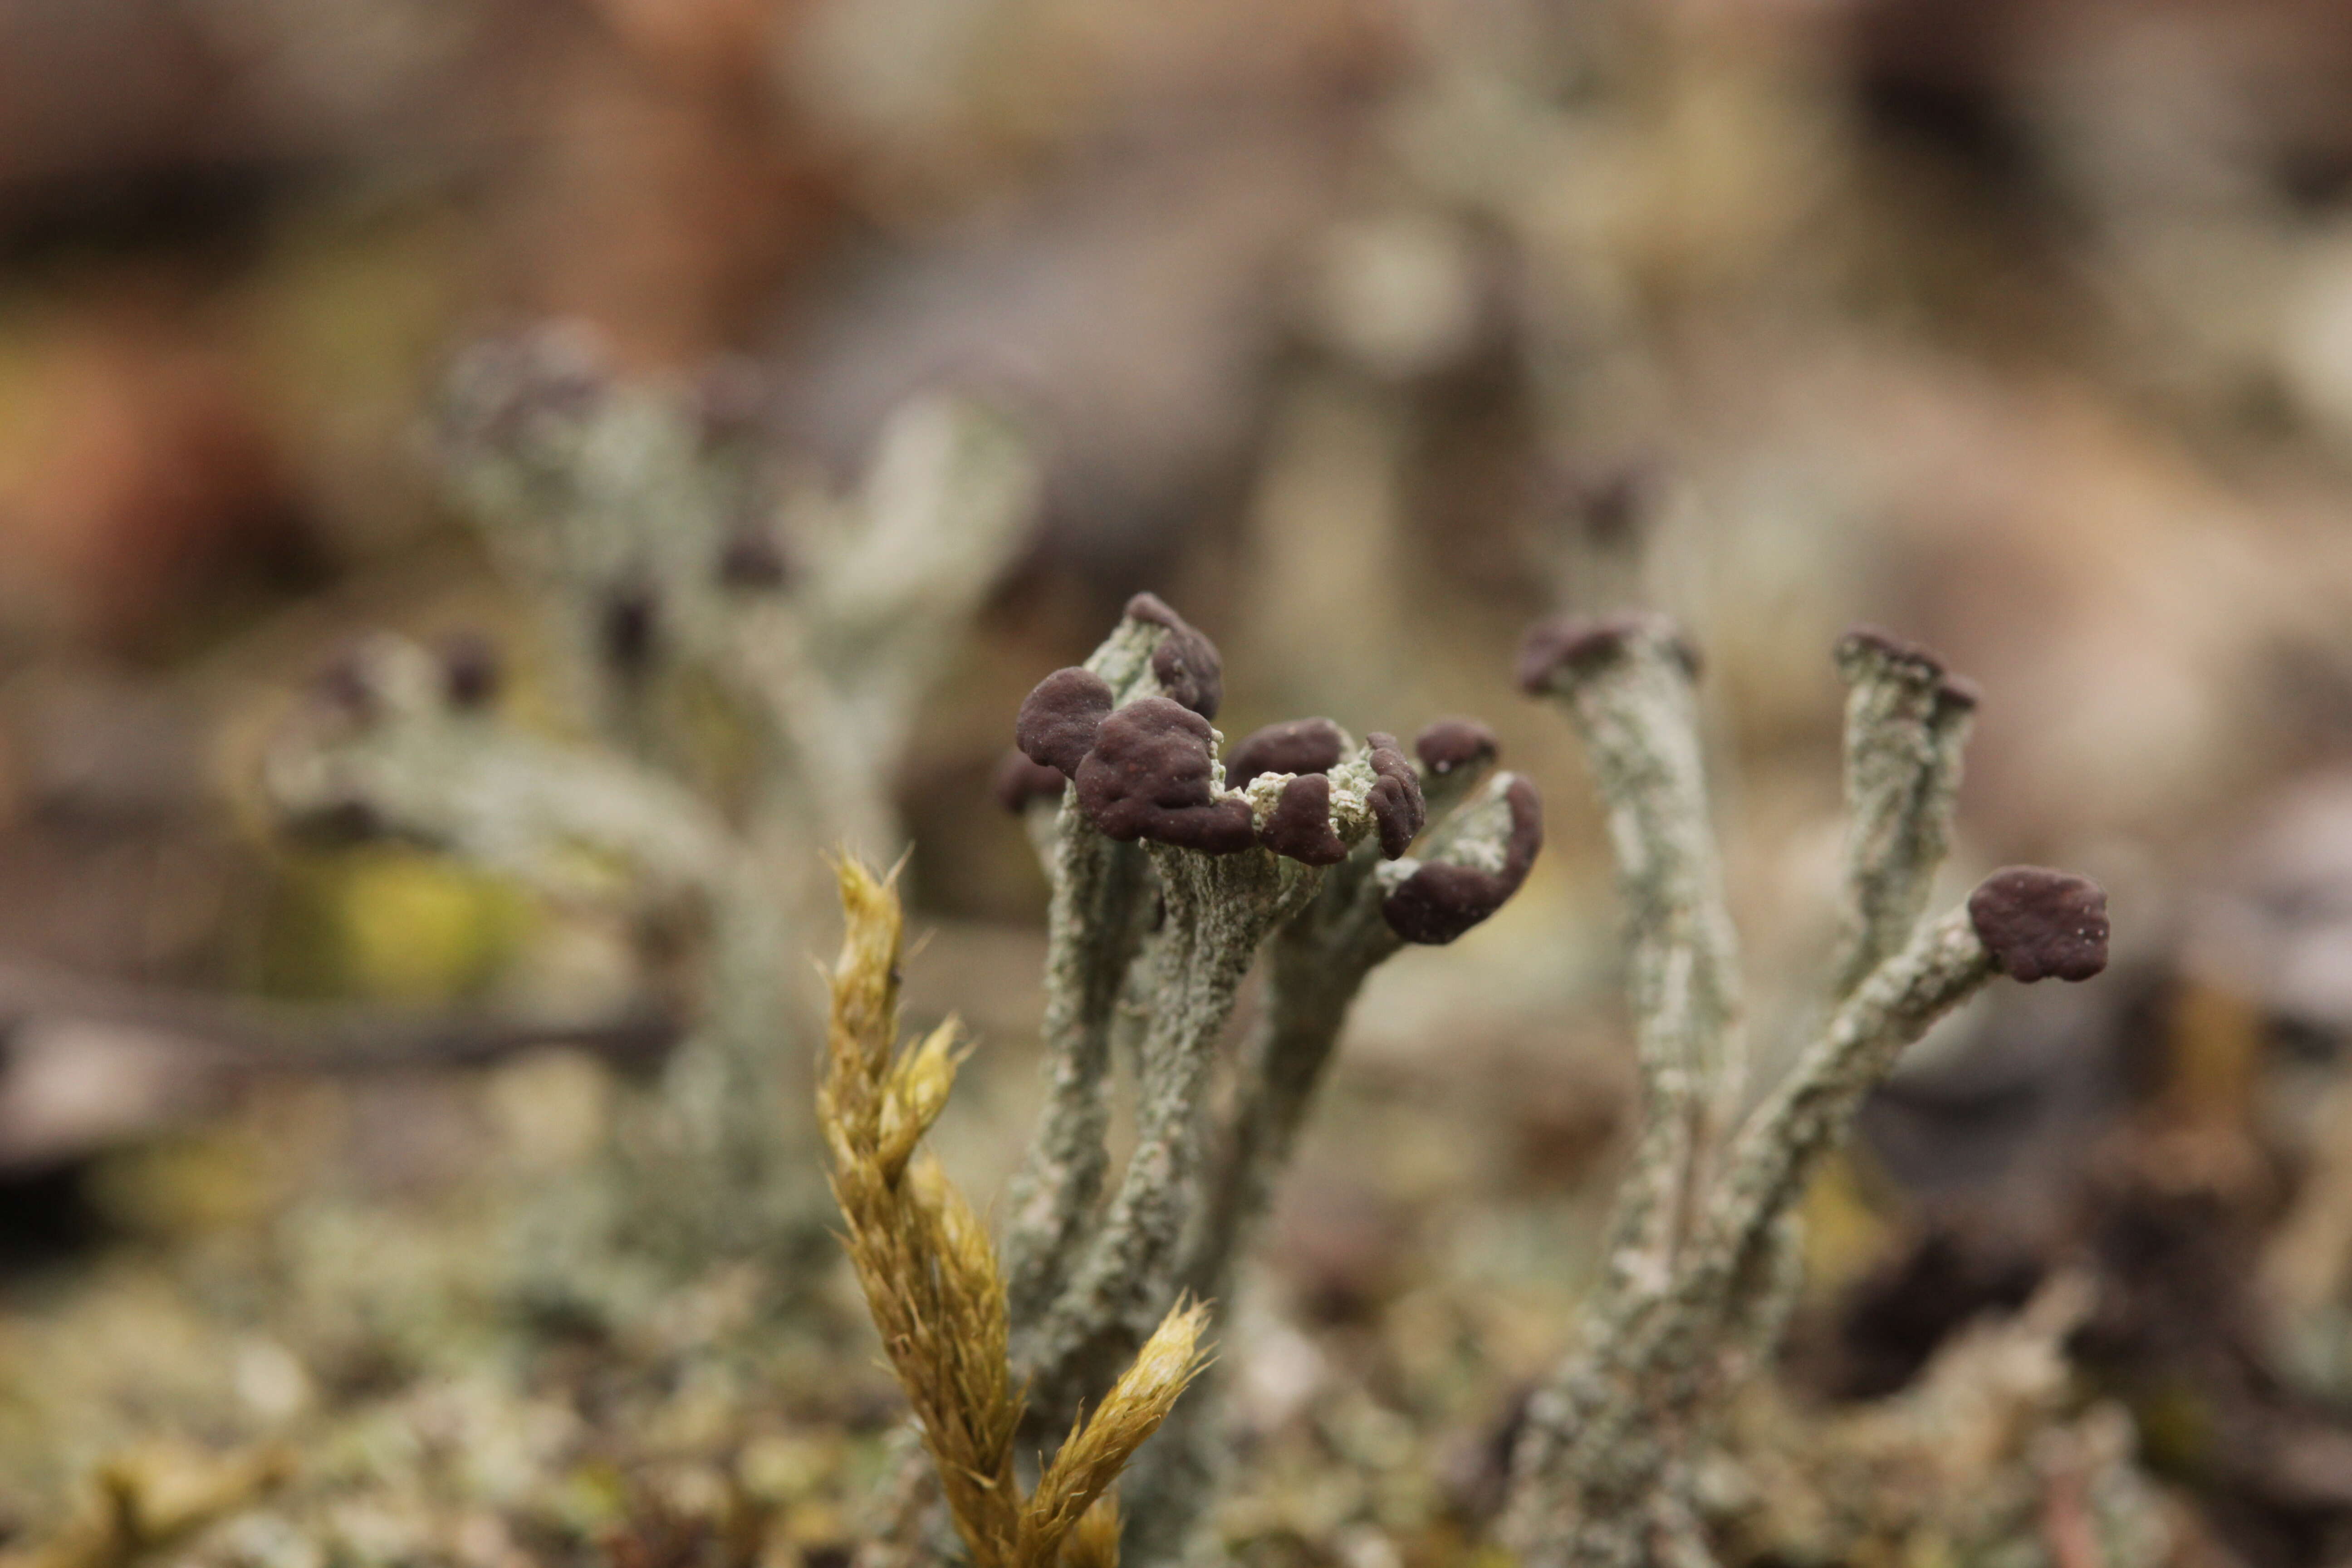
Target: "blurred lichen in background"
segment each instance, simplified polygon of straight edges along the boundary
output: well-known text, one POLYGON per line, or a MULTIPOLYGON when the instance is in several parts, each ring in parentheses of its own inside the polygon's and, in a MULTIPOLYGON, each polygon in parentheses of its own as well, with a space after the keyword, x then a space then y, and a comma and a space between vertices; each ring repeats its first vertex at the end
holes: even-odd
POLYGON ((787 955, 812 947, 814 846, 895 856, 902 839, 888 796, 929 687, 1032 521, 1033 468, 1022 439, 995 415, 942 398, 908 406, 887 425, 862 489, 843 498, 803 484, 777 496, 757 444, 758 386, 716 372, 691 401, 682 390, 618 386, 577 331, 476 349, 452 374, 449 462, 499 560, 541 614, 578 741, 537 734, 500 719, 497 650, 469 640, 434 654, 398 640, 362 643, 320 679, 312 709, 268 753, 265 785, 296 831, 406 839, 462 857, 559 901, 617 904, 648 973, 659 955, 696 970, 690 1035, 665 1062, 660 1104, 613 1202, 656 1210, 618 1219, 639 1247, 680 1253, 698 1267, 717 1254, 762 1254, 797 1276, 814 1237, 812 1141, 784 1111, 811 1053, 813 1006, 787 955))

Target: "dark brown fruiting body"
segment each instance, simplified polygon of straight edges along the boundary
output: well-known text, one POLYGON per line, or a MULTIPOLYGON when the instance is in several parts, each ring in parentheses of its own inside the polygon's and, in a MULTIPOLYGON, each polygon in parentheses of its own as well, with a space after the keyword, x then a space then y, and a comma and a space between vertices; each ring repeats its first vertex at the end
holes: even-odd
POLYGON ((1165 696, 1205 718, 1213 721, 1222 700, 1222 658, 1213 642, 1154 595, 1140 592, 1129 600, 1123 612, 1128 618, 1161 626, 1166 634, 1152 655, 1152 671, 1165 696))
POLYGON ((1424 864, 1384 900, 1382 914, 1391 930, 1408 942, 1431 945, 1449 943, 1497 911, 1524 882, 1540 849, 1542 839, 1540 800, 1530 781, 1513 775, 1504 789, 1512 824, 1500 871, 1438 862, 1424 864))
POLYGON ((2000 973, 2024 984, 2050 976, 2074 983, 2094 977, 2105 967, 2110 930, 2105 890, 2089 879, 2036 867, 2011 867, 1995 872, 1978 886, 1967 902, 1970 921, 2000 973))
POLYGON ((1255 731, 1232 748, 1224 760, 1229 788, 1245 789, 1250 782, 1263 773, 1325 774, 1346 755, 1347 735, 1334 721, 1318 717, 1278 722, 1255 731))
POLYGON ((1433 776, 1444 776, 1462 767, 1494 760, 1499 753, 1499 744, 1492 731, 1481 721, 1466 718, 1446 718, 1432 722, 1415 740, 1415 752, 1426 771, 1433 776))
POLYGON ((1418 776, 1398 746, 1393 736, 1376 731, 1368 737, 1369 763, 1376 777, 1366 800, 1374 817, 1382 857, 1392 860, 1403 855, 1425 826, 1427 812, 1418 776))
POLYGON ((450 707, 471 712, 486 708, 496 700, 503 679, 497 647, 479 632, 466 631, 453 634, 442 642, 440 652, 444 695, 450 707))
POLYGON ((1205 717, 1167 698, 1145 697, 1117 710, 1100 721, 1090 748, 1074 773, 1079 805, 1094 826, 1108 837, 1123 842, 1143 838, 1212 853, 1232 853, 1251 847, 1257 842, 1250 804, 1239 795, 1214 794, 1211 728, 1205 717))
POLYGON ((1671 618, 1652 613, 1633 612, 1594 617, 1562 616, 1538 623, 1524 637, 1517 668, 1517 678, 1523 691, 1538 696, 1552 690, 1563 677, 1588 671, 1620 655, 1630 642, 1647 636, 1665 641, 1692 679, 1699 676, 1701 662, 1696 650, 1671 618))
POLYGON ((994 770, 991 786, 995 799, 1008 813, 1019 815, 1034 801, 1049 797, 1058 804, 1064 795, 1067 781, 1061 770, 1032 760, 1017 749, 1007 751, 994 770))
POLYGON ((1034 762, 1073 776, 1096 741, 1097 731, 1114 706, 1114 694, 1104 679, 1080 667, 1069 667, 1048 675, 1024 700, 1016 719, 1015 740, 1021 752, 1034 762))
POLYGON ((1346 858, 1349 848, 1339 837, 1329 821, 1330 786, 1328 778, 1318 773, 1301 773, 1286 784, 1258 838, 1266 849, 1312 866, 1329 866, 1346 858))

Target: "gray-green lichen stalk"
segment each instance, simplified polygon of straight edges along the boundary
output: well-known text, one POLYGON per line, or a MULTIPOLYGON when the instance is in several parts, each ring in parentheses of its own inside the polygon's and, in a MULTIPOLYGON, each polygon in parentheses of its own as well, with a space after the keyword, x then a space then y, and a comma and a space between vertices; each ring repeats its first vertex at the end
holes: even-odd
POLYGON ((1721 1118, 1742 1094, 1734 963, 1698 767, 1691 689, 1697 661, 1671 626, 1653 616, 1549 623, 1529 637, 1520 677, 1529 691, 1559 698, 1583 734, 1607 811, 1630 912, 1633 996, 1643 1054, 1643 1128, 1612 1232, 1618 1251, 1588 1311, 1580 1342, 1532 1399, 1516 1456, 1507 1538, 1528 1563, 1547 1568, 1706 1564, 1713 1560, 1695 1499, 1692 1468, 1727 1394, 1769 1351, 1795 1255, 1790 1215, 1806 1182, 1909 1043, 1991 977, 2086 979, 2104 966, 2107 930, 2104 893, 2084 879, 2033 868, 2011 868, 1982 882, 1965 909, 1923 925, 1919 915, 1948 843, 1961 746, 1976 695, 1925 651, 1866 630, 1841 644, 1838 665, 1848 681, 1846 921, 1831 984, 1832 1015, 1790 1074, 1734 1131, 1721 1118))
POLYGON ((1575 625, 1554 643, 1537 639, 1528 651, 1529 668, 1541 665, 1572 710, 1602 799, 1631 935, 1628 984, 1637 1028, 1637 1058, 1645 1110, 1633 1166, 1616 1209, 1606 1257, 1615 1289, 1637 1297, 1663 1291, 1692 1216, 1688 1206, 1740 1092, 1745 1059, 1737 950, 1711 827, 1693 696, 1696 656, 1672 625, 1656 616, 1575 625))
MULTIPOLYGON (((1186 1229, 1181 1281, 1187 1289, 1228 1309, 1243 1255, 1273 1197, 1355 999, 1369 973, 1408 942, 1391 921, 1391 898, 1430 865, 1456 868, 1495 895, 1522 879, 1539 841, 1539 807, 1532 784, 1515 774, 1501 774, 1477 791, 1496 756, 1495 740, 1483 725, 1458 720, 1433 724, 1415 744, 1432 825, 1414 856, 1383 862, 1370 841, 1328 870, 1314 900, 1281 925, 1266 946, 1262 1008, 1242 1042, 1229 1108, 1211 1139, 1201 1195, 1186 1229)), ((1202 1547, 1194 1531, 1207 1503, 1224 1489, 1232 1447, 1222 1429, 1223 1373, 1213 1364, 1138 1462, 1124 1489, 1136 1522, 1130 1533, 1139 1561, 1171 1561, 1202 1547)), ((1399 906, 1394 913, 1421 941, 1452 940, 1399 906)), ((1481 905, 1454 904, 1447 927, 1481 905)))
MULTIPOLYGON (((1382 733, 1359 742, 1327 719, 1270 726, 1227 750, 1211 723, 1222 698, 1222 663, 1208 638, 1147 594, 1085 666, 1050 675, 1024 702, 1016 733, 1022 755, 999 774, 1003 804, 1025 813, 1046 855, 1054 889, 1047 968, 1047 1105, 1013 1192, 1005 1242, 1016 1361, 1031 1380, 1029 1429, 1041 1443, 1058 1437, 1181 1294, 1229 1295, 1234 1260, 1262 1211, 1364 975, 1407 942, 1448 942, 1494 912, 1523 882, 1540 844, 1539 806, 1528 781, 1504 774, 1478 791, 1496 753, 1492 735, 1470 721, 1442 721, 1421 737, 1418 763, 1382 733), (1262 952, 1268 955, 1265 1006, 1243 1044, 1229 1109, 1213 1115, 1207 1093, 1241 983, 1262 952), (1138 1068, 1137 1149, 1113 1183, 1106 1147, 1111 1059, 1129 1041, 1138 1068), (1433 804, 1445 818, 1412 858, 1433 804)), ((1124 1494, 1130 1561, 1171 1561, 1191 1546, 1214 1478, 1203 1450, 1216 1426, 1213 1385, 1196 1389, 1139 1459, 1124 1494)))

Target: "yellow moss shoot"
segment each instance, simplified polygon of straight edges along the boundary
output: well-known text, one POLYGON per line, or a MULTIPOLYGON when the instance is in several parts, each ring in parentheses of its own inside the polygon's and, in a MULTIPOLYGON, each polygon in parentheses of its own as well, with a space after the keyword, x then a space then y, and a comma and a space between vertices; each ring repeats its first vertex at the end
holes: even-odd
POLYGON ((1060 1568, 1118 1568, 1121 1520, 1115 1494, 1108 1492, 1087 1511, 1061 1548, 1060 1568))
POLYGON ((837 868, 847 928, 833 975, 827 1068, 818 1094, 820 1116, 834 1156, 833 1188, 846 1222, 848 1250, 893 1370, 908 1395, 975 1568, 1017 1568, 1018 1500, 1013 1470, 1013 1437, 1022 1410, 1010 1384, 1004 1299, 992 1252, 977 1217, 931 1162, 911 1160, 916 1143, 942 1106, 954 1072, 951 1023, 902 1057, 895 1050, 902 918, 893 888, 846 859, 837 868))
POLYGON ((831 1023, 817 1108, 833 1157, 832 1186, 846 1222, 846 1246, 890 1363, 908 1396, 973 1568, 1115 1568, 1118 1523, 1110 1491, 1121 1469, 1202 1367, 1205 1308, 1179 1303, 1091 1418, 1074 1430, 1024 1504, 1013 1472, 1014 1437, 1023 1406, 1011 1384, 1006 1300, 994 1250, 977 1215, 918 1143, 945 1105, 960 1058, 952 1020, 908 1050, 898 1049, 898 976, 903 919, 892 883, 845 859, 836 868, 847 928, 831 979, 831 1023))
POLYGON ((1181 1300, 1160 1324, 1091 1417, 1082 1419, 1042 1476, 1023 1520, 1032 1543, 1028 1561, 1051 1563, 1063 1542, 1099 1497, 1105 1497, 1133 1454, 1166 1417, 1177 1399, 1206 1363, 1200 1343, 1210 1316, 1205 1305, 1181 1300))

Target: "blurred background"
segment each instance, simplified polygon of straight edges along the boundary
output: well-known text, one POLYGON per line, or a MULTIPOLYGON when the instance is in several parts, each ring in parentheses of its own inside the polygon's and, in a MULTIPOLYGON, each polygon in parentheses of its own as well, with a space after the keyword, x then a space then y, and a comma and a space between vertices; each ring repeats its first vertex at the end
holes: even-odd
MULTIPOLYGON (((761 441, 844 481, 900 399, 953 386, 1014 411, 1043 453, 1040 512, 924 710, 895 791, 910 835, 922 1006, 961 1009, 988 1043, 943 1133, 960 1175, 992 1193, 1027 1124, 1044 881, 987 784, 1029 685, 1091 647, 1132 591, 1158 591, 1222 644, 1229 733, 1317 711, 1362 732, 1476 712, 1547 794, 1551 839, 1535 883, 1487 928, 1381 973, 1286 1205, 1268 1331, 1244 1381, 1265 1433, 1340 1408, 1307 1459, 1360 1482, 1245 1518, 1275 1561, 1420 1562, 1427 1520, 1477 1518, 1480 1434, 1559 1344, 1629 1080, 1607 858, 1567 728, 1509 684, 1511 649, 1539 614, 1645 602, 1680 616, 1704 648, 1717 804, 1768 1060, 1808 1005, 1837 892, 1837 633, 1864 620, 1930 644, 1984 689, 1952 884, 2020 859, 2095 874, 2114 897, 2117 965, 2090 988, 1998 997, 1931 1040, 1868 1115, 1869 1149, 1819 1195, 1814 1291, 1790 1351, 1792 1378, 1832 1401, 1892 1394, 1979 1308, 2016 1308, 2062 1262, 2107 1282, 2074 1348, 2211 1562, 2321 1563, 2352 1548, 2352 9, 2324 0, 1324 0, 1141 7, 1060 0, 0 0, 0 1345, 16 1359, 0 1532, 30 1535, 124 1426, 260 1428, 344 1396, 189 1253, 257 1234, 319 1184, 462 1202, 484 1153, 531 1143, 663 1034, 625 1023, 649 981, 598 931, 423 849, 290 841, 257 795, 258 760, 318 671, 363 631, 487 635, 529 686, 544 650, 437 468, 432 416, 446 365, 470 342, 554 320, 587 324, 623 379, 748 385, 761 441), (244 1415, 183 1421, 129 1402, 68 1441, 40 1383, 119 1286, 243 1325, 244 1415), (533 1010, 587 996, 625 1022, 551 1057, 533 1010)), ((500 1562, 512 1539, 458 1533, 455 1558, 500 1562)), ((791 1542, 845 1533, 821 1511, 791 1542)))

